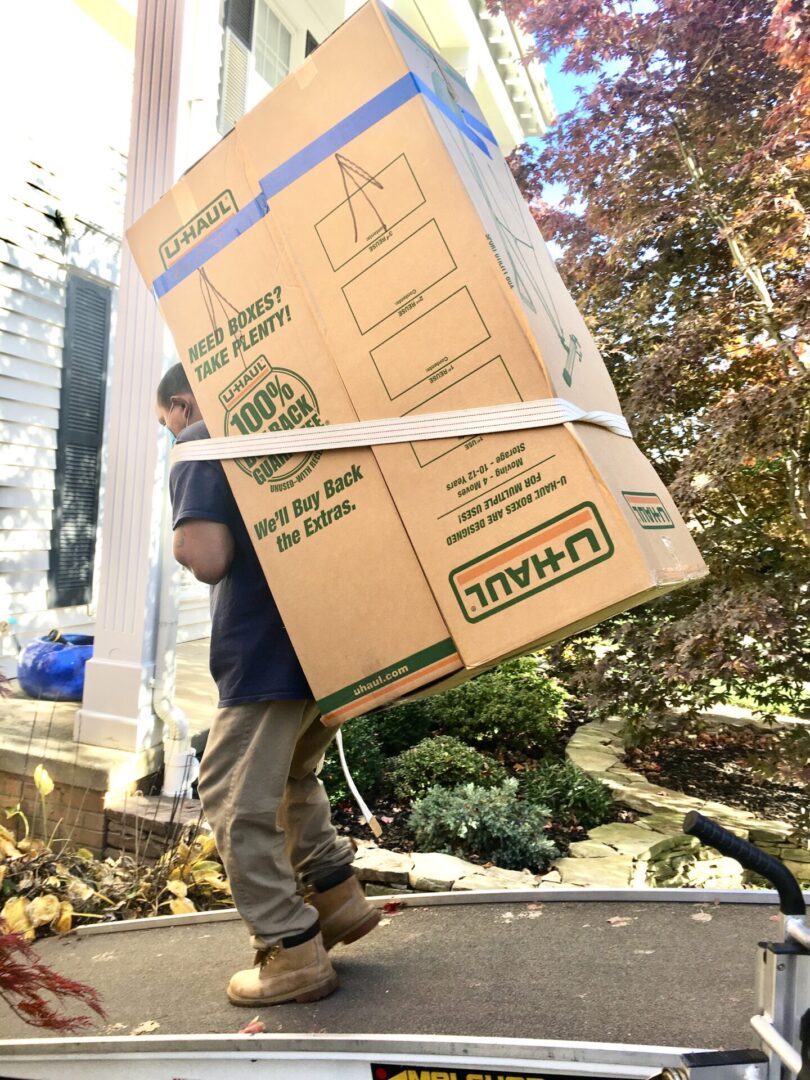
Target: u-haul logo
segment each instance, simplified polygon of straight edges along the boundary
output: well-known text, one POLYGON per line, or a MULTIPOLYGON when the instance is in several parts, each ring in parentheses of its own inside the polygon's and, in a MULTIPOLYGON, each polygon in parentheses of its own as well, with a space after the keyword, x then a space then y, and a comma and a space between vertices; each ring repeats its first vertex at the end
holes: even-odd
MULTIPOLYGON (((225 410, 224 429, 226 436, 247 435, 276 430, 287 431, 322 425, 318 402, 310 385, 303 377, 289 369, 273 367, 262 353, 219 394, 219 399, 225 410)), ((267 484, 271 491, 287 490, 308 476, 323 455, 321 450, 235 459, 238 467, 253 478, 259 486, 267 484)))
POLYGON ((622 494, 630 507, 639 525, 644 529, 650 530, 671 529, 675 527, 672 518, 658 495, 654 493, 623 491, 622 494))
POLYGON ((231 191, 227 189, 213 199, 160 245, 160 256, 165 269, 197 244, 201 238, 225 220, 237 212, 238 208, 231 191))
POLYGON ((586 501, 450 572, 450 584, 467 621, 476 622, 489 617, 609 558, 614 553, 614 545, 594 504, 586 501))

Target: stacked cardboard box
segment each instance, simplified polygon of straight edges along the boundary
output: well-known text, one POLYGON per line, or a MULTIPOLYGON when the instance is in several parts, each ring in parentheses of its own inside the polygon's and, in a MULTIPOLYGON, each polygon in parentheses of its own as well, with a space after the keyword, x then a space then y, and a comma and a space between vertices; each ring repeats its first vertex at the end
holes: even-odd
MULTIPOLYGON (((127 234, 141 272, 156 294, 212 436, 234 436, 562 397, 584 410, 621 412, 608 372, 465 82, 397 17, 373 0, 348 21, 178 182, 127 234)), ((336 723, 424 686, 466 677, 508 656, 561 637, 705 574, 705 567, 664 486, 632 441, 590 422, 403 444, 243 458, 223 464, 283 617, 327 722, 336 723)))

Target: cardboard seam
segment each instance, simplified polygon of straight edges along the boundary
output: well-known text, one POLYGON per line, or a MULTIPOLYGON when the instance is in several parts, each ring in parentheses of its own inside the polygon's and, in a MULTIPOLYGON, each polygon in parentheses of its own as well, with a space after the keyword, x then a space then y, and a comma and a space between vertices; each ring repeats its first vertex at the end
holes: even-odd
MULTIPOLYGON (((634 560, 645 566, 647 561, 644 557, 644 553, 638 538, 633 533, 623 512, 617 505, 617 499, 608 485, 597 470, 591 456, 572 423, 566 423, 564 426, 575 443, 599 491, 606 503, 612 507, 613 515, 618 521, 620 529, 636 554, 634 560)), ((649 573, 649 578, 654 580, 655 574, 649 573)))

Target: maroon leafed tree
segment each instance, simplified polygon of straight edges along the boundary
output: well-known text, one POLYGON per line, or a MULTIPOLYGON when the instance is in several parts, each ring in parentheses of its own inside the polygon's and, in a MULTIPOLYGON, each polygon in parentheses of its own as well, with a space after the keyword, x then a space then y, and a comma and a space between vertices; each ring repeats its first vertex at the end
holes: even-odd
POLYGON ((89 1028, 94 1021, 87 1015, 69 1016, 59 1010, 66 1000, 82 1003, 103 1019, 106 1015, 96 991, 87 985, 65 978, 41 962, 33 947, 18 933, 0 933, 0 996, 18 1016, 30 1024, 63 1034, 70 1034, 89 1028))
POLYGON ((563 51, 567 71, 581 75, 588 86, 537 149, 525 146, 513 154, 512 165, 544 235, 563 251, 558 266, 602 349, 636 439, 674 495, 712 572, 710 579, 618 618, 557 650, 591 708, 621 709, 630 720, 656 718, 678 706, 692 713, 736 692, 767 710, 806 710, 810 609, 810 233, 810 54, 807 7, 797 0, 503 0, 504 10, 533 35, 540 60, 563 51), (568 194, 560 206, 543 200, 547 183, 562 184, 568 194))

